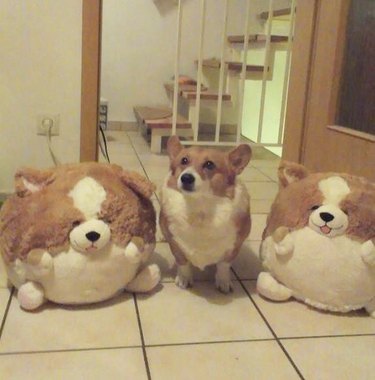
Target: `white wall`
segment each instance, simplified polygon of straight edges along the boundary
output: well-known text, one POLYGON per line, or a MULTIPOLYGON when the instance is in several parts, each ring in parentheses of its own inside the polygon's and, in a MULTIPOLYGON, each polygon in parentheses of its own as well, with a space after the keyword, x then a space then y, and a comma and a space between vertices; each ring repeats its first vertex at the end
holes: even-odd
MULTIPOLYGON (((138 105, 148 105, 167 104, 168 100, 163 84, 173 76, 174 66, 177 7, 174 0, 103 0, 102 64, 101 83, 101 95, 109 101, 109 121, 134 121, 133 106, 138 105)), ((179 72, 196 77, 196 67, 193 60, 198 59, 200 18, 200 0, 183 0, 182 57, 179 72)), ((222 22, 223 18, 224 0, 207 0, 207 16, 204 49, 204 57, 208 58, 220 55, 222 22)), ((230 5, 228 34, 243 34, 246 0, 230 0, 230 5)), ((268 9, 268 0, 254 0, 251 6, 251 33, 262 32, 262 26, 257 17, 258 13, 268 9)), ((289 4, 289 0, 275 0, 275 8, 281 8, 289 4)))
POLYGON ((1 0, 0 7, 0 132, 0 192, 11 192, 13 188, 13 176, 16 169, 21 166, 46 167, 54 166, 48 151, 45 136, 36 136, 36 115, 41 113, 60 114, 60 136, 53 138, 53 148, 61 162, 73 162, 79 160, 80 106, 81 82, 82 8, 82 0, 29 0, 25 1, 1 0))

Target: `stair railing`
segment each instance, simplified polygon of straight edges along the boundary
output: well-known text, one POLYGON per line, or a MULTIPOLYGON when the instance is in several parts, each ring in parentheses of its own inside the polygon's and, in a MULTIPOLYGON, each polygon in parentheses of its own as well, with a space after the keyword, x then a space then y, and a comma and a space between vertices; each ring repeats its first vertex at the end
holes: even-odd
POLYGON ((272 31, 273 11, 273 0, 269 0, 268 19, 265 48, 265 54, 263 71, 262 82, 261 94, 260 101, 260 107, 258 124, 257 139, 256 143, 261 143, 262 138, 263 124, 265 104, 267 83, 267 79, 269 67, 270 58, 271 36, 272 31))
POLYGON ((200 112, 201 90, 202 81, 203 61, 203 51, 205 26, 206 4, 206 0, 201 0, 200 15, 201 13, 200 36, 199 46, 198 61, 197 86, 195 112, 194 124, 193 122, 194 143, 198 141, 199 121, 200 112))
POLYGON ((287 54, 285 68, 283 88, 282 100, 280 120, 279 129, 278 140, 278 144, 282 145, 282 141, 285 122, 286 105, 288 88, 289 86, 290 69, 291 63, 292 41, 293 40, 295 20, 296 4, 295 5, 296 0, 292 0, 291 5, 291 16, 289 28, 287 48, 287 54))
POLYGON ((246 74, 247 72, 247 60, 249 40, 249 36, 250 32, 249 33, 250 19, 250 1, 252 0, 247 0, 246 7, 246 15, 244 35, 243 60, 242 58, 242 68, 240 76, 238 103, 237 131, 236 129, 236 143, 238 144, 240 141, 242 128, 243 110, 246 74))
POLYGON ((173 105, 172 122, 172 135, 176 135, 177 123, 178 104, 179 84, 179 68, 181 49, 181 35, 182 15, 183 11, 182 6, 182 0, 178 0, 177 21, 176 45, 175 56, 174 79, 173 105))
POLYGON ((222 38, 221 55, 220 64, 219 83, 218 96, 217 113, 217 117, 215 131, 215 142, 217 143, 219 142, 221 125, 222 107, 222 100, 224 88, 225 63, 225 55, 227 40, 227 35, 228 13, 228 9, 229 5, 228 0, 225 0, 224 18, 223 23, 222 38))

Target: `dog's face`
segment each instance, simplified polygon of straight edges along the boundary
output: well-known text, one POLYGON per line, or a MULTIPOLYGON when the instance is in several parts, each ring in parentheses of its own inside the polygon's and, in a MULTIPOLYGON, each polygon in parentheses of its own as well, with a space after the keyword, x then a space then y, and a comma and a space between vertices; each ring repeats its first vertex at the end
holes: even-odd
POLYGON ((232 191, 235 183, 235 177, 242 172, 250 160, 251 156, 251 150, 249 146, 244 144, 229 152, 226 152, 215 149, 207 149, 195 147, 185 148, 181 145, 177 136, 172 136, 168 141, 167 148, 170 160, 171 175, 167 185, 187 195, 192 195, 213 194, 219 196, 229 195, 227 191, 232 191))

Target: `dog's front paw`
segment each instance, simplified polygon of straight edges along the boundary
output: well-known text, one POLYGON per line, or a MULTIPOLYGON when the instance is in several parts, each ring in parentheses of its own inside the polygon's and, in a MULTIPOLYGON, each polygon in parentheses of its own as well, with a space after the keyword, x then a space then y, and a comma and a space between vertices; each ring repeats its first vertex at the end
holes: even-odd
POLYGON ((191 286, 193 286, 193 278, 192 271, 189 263, 185 265, 179 265, 177 270, 177 274, 175 280, 176 285, 183 289, 185 289, 191 286))
POLYGON ((227 294, 232 291, 233 291, 233 285, 231 280, 225 279, 216 278, 215 281, 216 288, 221 292, 227 294))
POLYGON ((175 284, 180 287, 180 288, 185 289, 189 287, 193 286, 193 279, 191 278, 186 277, 182 275, 177 274, 176 278, 175 279, 175 284))

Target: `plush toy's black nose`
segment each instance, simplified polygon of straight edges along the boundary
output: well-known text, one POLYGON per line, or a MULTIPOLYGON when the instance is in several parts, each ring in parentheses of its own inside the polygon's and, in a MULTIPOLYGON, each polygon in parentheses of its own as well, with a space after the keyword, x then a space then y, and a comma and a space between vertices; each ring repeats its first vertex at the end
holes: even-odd
POLYGON ((195 178, 192 174, 188 173, 186 173, 181 176, 182 188, 186 191, 192 191, 194 190, 194 186, 195 178))
POLYGON ((334 218, 335 217, 331 214, 326 212, 322 212, 318 215, 320 215, 321 219, 327 223, 333 220, 334 218))
POLYGON ((94 231, 89 231, 91 232, 86 233, 86 237, 89 241, 93 242, 97 241, 100 237, 100 234, 94 231))

